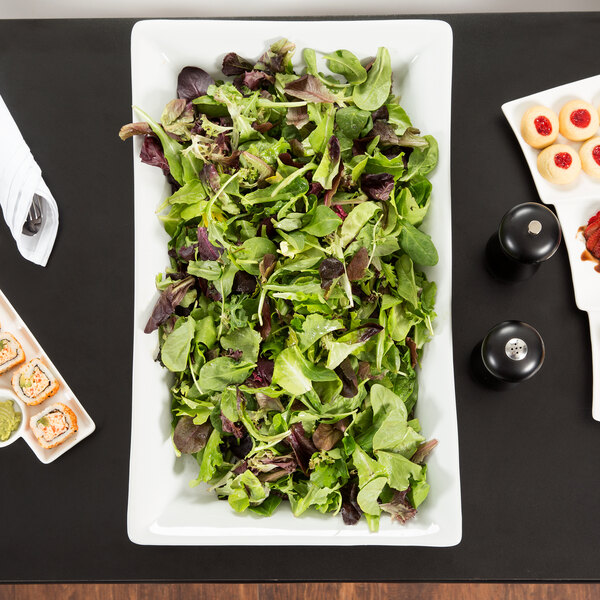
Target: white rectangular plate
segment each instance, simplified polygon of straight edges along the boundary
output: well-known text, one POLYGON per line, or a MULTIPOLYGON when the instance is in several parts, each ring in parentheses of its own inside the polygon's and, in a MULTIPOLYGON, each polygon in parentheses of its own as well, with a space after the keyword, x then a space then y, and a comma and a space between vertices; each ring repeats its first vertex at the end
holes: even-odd
MULTIPOLYGON (((42 463, 47 464, 52 462, 92 433, 95 429, 94 422, 84 408, 34 336, 5 296, 0 290, 0 324, 3 332, 12 333, 22 346, 27 361, 39 357, 50 369, 61 385, 55 394, 38 405, 34 406, 27 406, 22 403, 24 425, 21 436, 42 463), (63 443, 52 449, 44 449, 38 442, 29 425, 29 419, 54 402, 60 402, 72 409, 77 417, 78 431, 66 439, 63 443)), ((15 398, 11 383, 12 374, 22 365, 18 365, 13 369, 0 376, 0 388, 3 400, 7 391, 15 398)))
MULTIPOLYGON (((593 387, 592 394, 592 416, 596 421, 600 421, 600 273, 595 271, 596 262, 581 260, 585 249, 585 241, 580 228, 587 224, 588 220, 600 210, 600 179, 595 179, 582 171, 576 181, 568 185, 556 185, 545 180, 540 174, 537 168, 537 158, 539 151, 528 145, 524 140, 520 132, 521 119, 526 110, 537 105, 546 106, 558 114, 565 103, 575 99, 583 99, 598 108, 600 101, 600 74, 539 92, 504 104, 502 109, 521 147, 541 199, 545 204, 554 204, 561 226, 569 258, 576 302, 579 309, 587 311, 589 316, 592 353, 593 387)), ((556 143, 566 144, 578 151, 583 142, 573 142, 559 135, 556 143)))
POLYGON ((273 40, 285 37, 297 44, 296 64, 305 46, 327 53, 345 47, 361 58, 374 56, 378 46, 386 46, 391 53, 395 90, 413 122, 424 132, 436 136, 440 146, 440 161, 431 178, 434 188, 432 207, 426 226, 439 250, 440 262, 428 272, 438 285, 436 336, 427 347, 419 379, 420 391, 417 413, 426 436, 440 441, 427 466, 431 492, 415 519, 402 527, 383 517, 379 533, 370 533, 364 520, 355 526, 344 526, 340 516, 312 513, 296 519, 284 504, 269 518, 234 513, 226 502, 220 502, 204 488, 190 488, 188 482, 196 478, 198 468, 193 458, 176 459, 170 437, 170 403, 167 374, 154 360, 157 348, 157 336, 142 333, 156 299, 155 275, 167 265, 166 246, 168 239, 153 211, 169 192, 161 171, 139 162, 140 139, 134 142, 135 218, 135 305, 132 436, 128 515, 129 539, 140 544, 169 545, 399 545, 452 546, 461 540, 461 513, 457 430, 451 336, 451 266, 450 133, 452 31, 446 23, 438 21, 399 20, 395 21, 277 22, 245 21, 146 21, 135 24, 132 34, 133 103, 157 119, 166 103, 175 96, 177 75, 183 66, 200 66, 217 78, 223 78, 220 67, 223 56, 232 50, 248 58, 258 57, 273 40))

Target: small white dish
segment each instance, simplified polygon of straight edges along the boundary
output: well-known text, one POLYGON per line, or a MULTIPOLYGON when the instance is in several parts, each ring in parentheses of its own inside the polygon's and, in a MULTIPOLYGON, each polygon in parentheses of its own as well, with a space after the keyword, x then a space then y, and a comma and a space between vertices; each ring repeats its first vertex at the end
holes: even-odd
POLYGON ((9 400, 13 401, 13 409, 21 415, 21 420, 16 430, 12 432, 8 439, 4 441, 0 441, 0 449, 10 445, 23 436, 26 424, 26 415, 25 406, 19 398, 15 394, 8 390, 0 389, 0 403, 9 400))
MULTIPOLYGON (((593 375, 593 390, 592 415, 595 420, 600 421, 600 273, 595 271, 595 262, 581 260, 585 249, 585 242, 580 228, 586 225, 589 219, 600 210, 600 179, 596 179, 582 171, 574 183, 567 185, 558 185, 550 183, 541 176, 537 167, 537 158, 540 151, 529 146, 524 140, 520 131, 521 119, 526 110, 537 105, 546 106, 558 114, 563 105, 570 100, 577 99, 585 100, 597 108, 600 104, 600 75, 545 90, 502 104, 502 110, 516 137, 529 167, 540 198, 546 204, 554 204, 561 225, 570 263, 577 307, 589 314, 592 351, 593 375)), ((583 142, 573 142, 560 135, 555 143, 566 144, 578 151, 583 142)))

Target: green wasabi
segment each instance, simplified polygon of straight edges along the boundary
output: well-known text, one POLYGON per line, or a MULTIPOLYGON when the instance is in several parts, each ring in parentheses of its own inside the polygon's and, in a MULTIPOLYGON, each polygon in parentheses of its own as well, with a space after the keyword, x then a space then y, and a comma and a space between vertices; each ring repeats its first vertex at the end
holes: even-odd
POLYGON ((20 412, 15 411, 14 406, 14 402, 10 399, 5 401, 0 401, 0 441, 7 441, 13 432, 17 430, 21 422, 22 417, 20 412))

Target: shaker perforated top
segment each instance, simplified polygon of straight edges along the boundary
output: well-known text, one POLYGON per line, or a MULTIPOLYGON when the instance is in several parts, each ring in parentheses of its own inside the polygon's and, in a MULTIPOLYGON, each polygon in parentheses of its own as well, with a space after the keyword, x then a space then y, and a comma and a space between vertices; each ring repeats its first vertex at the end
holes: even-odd
POLYGON ((523 322, 511 320, 502 322, 491 329, 483 341, 481 347, 481 358, 484 366, 493 378, 502 382, 517 383, 530 378, 541 368, 545 355, 545 348, 542 338, 535 328, 523 322))

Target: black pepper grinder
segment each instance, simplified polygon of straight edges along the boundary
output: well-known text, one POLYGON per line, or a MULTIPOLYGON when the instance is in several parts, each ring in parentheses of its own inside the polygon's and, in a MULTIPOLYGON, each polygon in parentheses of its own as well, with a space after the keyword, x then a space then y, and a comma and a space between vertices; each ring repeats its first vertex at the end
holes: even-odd
POLYGON ((472 367, 478 379, 489 386, 498 389, 506 389, 530 378, 538 372, 543 363, 545 355, 545 348, 543 340, 537 330, 527 323, 514 320, 508 320, 500 323, 493 327, 475 348, 472 357, 472 367))
POLYGON ((552 211, 540 204, 531 202, 520 204, 510 209, 503 217, 496 233, 492 235, 486 247, 486 260, 487 268, 494 277, 506 281, 522 281, 531 277, 537 270, 541 263, 549 259, 557 250, 561 241, 561 228, 558 220, 552 211))

